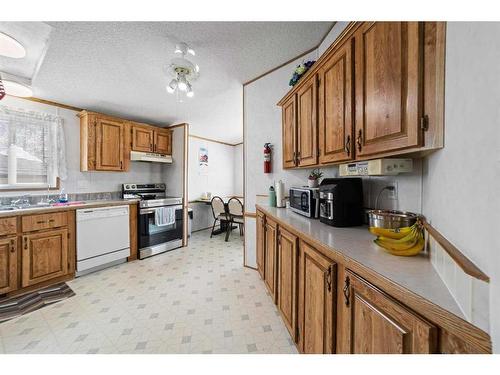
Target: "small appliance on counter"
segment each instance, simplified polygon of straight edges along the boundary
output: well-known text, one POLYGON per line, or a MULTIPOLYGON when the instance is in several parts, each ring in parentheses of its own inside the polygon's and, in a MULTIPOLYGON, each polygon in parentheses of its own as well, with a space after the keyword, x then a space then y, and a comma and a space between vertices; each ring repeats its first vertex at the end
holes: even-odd
POLYGON ((290 209, 295 212, 301 215, 311 218, 318 218, 319 214, 319 188, 301 187, 291 187, 289 191, 289 199, 290 209))
POLYGON ((319 190, 319 212, 320 221, 326 224, 337 227, 343 227, 358 226, 363 224, 363 201, 362 178, 328 178, 322 180, 319 190))

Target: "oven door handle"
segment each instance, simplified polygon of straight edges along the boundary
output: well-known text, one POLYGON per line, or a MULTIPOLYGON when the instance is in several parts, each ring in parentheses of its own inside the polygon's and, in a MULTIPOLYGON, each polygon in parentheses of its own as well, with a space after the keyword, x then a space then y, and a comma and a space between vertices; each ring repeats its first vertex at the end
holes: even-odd
POLYGON ((139 213, 141 214, 139 215, 155 213, 156 210, 160 208, 167 207, 171 207, 175 209, 175 210, 182 209, 183 206, 181 205, 177 205, 173 206, 164 206, 147 209, 140 209, 139 213))

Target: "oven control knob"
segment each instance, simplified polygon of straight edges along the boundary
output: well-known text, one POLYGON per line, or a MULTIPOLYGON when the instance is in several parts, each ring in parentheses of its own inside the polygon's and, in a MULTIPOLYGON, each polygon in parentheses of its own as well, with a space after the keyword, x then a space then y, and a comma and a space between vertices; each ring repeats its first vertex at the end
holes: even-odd
POLYGON ((131 189, 136 189, 136 185, 131 185, 131 189))
POLYGON ((130 189, 130 185, 125 185, 125 189, 127 190, 130 189))

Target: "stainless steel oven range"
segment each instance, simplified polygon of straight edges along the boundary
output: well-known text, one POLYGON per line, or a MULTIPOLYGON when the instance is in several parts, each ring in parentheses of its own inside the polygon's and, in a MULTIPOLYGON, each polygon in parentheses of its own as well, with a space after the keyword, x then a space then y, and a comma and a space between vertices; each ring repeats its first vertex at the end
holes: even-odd
POLYGON ((138 213, 138 237, 139 259, 142 259, 177 248, 182 246, 184 220, 183 207, 182 203, 183 199, 179 197, 166 196, 166 186, 164 183, 152 184, 143 184, 127 183, 122 185, 122 194, 124 199, 140 199, 138 213))

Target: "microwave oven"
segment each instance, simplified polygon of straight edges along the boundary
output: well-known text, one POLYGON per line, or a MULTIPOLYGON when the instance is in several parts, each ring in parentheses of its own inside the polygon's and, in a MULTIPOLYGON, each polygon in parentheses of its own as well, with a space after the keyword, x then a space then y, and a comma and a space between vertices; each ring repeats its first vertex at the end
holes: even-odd
POLYGON ((290 209, 295 212, 301 215, 311 218, 319 218, 319 188, 299 187, 291 187, 289 190, 289 197, 290 209))

